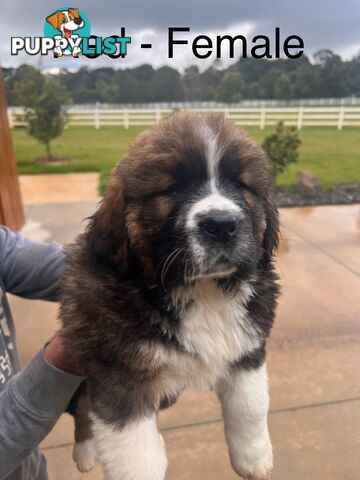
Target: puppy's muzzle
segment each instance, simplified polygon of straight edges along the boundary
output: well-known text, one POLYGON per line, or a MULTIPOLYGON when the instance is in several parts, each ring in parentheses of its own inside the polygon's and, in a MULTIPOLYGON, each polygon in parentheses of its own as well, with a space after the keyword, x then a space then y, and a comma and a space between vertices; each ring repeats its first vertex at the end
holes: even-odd
POLYGON ((203 239, 209 241, 220 244, 224 244, 229 242, 237 235, 240 225, 241 218, 235 214, 220 210, 216 210, 202 215, 198 215, 197 221, 198 223, 198 230, 203 239))

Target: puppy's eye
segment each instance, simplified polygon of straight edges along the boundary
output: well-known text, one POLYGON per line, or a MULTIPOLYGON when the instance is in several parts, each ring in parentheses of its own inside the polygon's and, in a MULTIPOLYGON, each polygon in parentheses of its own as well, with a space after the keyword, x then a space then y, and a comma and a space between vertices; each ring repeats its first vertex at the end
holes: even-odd
POLYGON ((249 186, 240 180, 237 180, 234 182, 237 188, 242 189, 247 189, 248 191, 249 187, 249 186))
POLYGON ((62 18, 62 23, 66 23, 67 21, 67 19, 64 15, 62 18))
POLYGON ((175 193, 179 190, 179 185, 175 183, 170 185, 167 188, 162 191, 163 194, 169 195, 175 193))
POLYGON ((236 187, 240 190, 244 191, 245 190, 253 194, 254 195, 256 195, 256 192, 252 187, 245 183, 240 180, 236 180, 235 183, 236 187))

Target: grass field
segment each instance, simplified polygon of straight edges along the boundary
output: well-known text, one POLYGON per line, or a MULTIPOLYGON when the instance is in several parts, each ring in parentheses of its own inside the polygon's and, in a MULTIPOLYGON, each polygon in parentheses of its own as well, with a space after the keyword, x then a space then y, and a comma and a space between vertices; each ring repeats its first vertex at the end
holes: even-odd
MULTIPOLYGON (((13 136, 19 174, 85 172, 92 172, 97 171, 101 173, 101 187, 105 184, 107 175, 114 164, 124 156, 132 140, 142 129, 133 127, 127 130, 120 127, 105 127, 98 130, 86 126, 68 128, 61 137, 53 141, 53 151, 55 155, 70 158, 69 163, 64 165, 50 165, 41 163, 36 160, 45 155, 44 147, 28 135, 25 130, 14 129, 13 136)), ((331 127, 308 127, 301 130, 300 135, 302 142, 300 149, 300 162, 294 165, 277 179, 277 184, 282 186, 293 185, 296 181, 296 171, 301 170, 308 170, 318 176, 322 184, 328 186, 339 184, 360 183, 360 129, 355 127, 348 127, 341 131, 331 127)), ((265 136, 269 133, 270 129, 262 131, 257 128, 246 128, 247 132, 259 143, 265 136)))

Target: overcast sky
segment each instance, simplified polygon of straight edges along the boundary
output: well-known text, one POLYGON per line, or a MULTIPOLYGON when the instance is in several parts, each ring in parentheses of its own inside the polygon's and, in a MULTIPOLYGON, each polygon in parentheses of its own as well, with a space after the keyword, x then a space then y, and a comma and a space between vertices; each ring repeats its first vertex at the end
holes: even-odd
MULTIPOLYGON (((214 58, 204 61, 196 61, 189 47, 176 47, 175 57, 172 61, 167 58, 167 30, 169 26, 191 27, 191 35, 186 38, 200 34, 212 36, 219 34, 242 34, 251 39, 254 35, 263 34, 271 36, 276 26, 280 27, 284 34, 299 34, 304 40, 306 54, 310 55, 320 48, 329 48, 348 59, 360 52, 360 0, 302 0, 297 2, 289 0, 122 0, 77 0, 68 6, 81 9, 91 22, 91 33, 105 37, 119 32, 122 26, 126 26, 126 33, 132 37, 132 42, 127 59, 109 60, 105 55, 95 60, 84 58, 77 59, 67 58, 55 59, 50 55, 42 58, 42 68, 58 67, 75 68, 85 65, 90 67, 109 66, 116 68, 146 63, 150 63, 157 67, 164 64, 169 64, 181 70, 191 64, 197 63, 201 68, 205 68, 214 58), (139 49, 140 42, 150 42, 154 45, 151 50, 139 49)), ((11 56, 10 51, 11 36, 42 36, 45 17, 53 10, 65 5, 51 0, 0 0, 0 59, 3 66, 16 66, 23 62, 39 64, 39 57, 26 55, 11 56)))

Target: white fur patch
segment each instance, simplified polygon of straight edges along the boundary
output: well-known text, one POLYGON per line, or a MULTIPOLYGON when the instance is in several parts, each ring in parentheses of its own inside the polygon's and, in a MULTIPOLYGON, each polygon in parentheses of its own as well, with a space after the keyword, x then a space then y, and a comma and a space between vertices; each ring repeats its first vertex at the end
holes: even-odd
POLYGON ((164 480, 167 464, 166 454, 157 428, 155 415, 132 421, 125 425, 122 429, 118 429, 112 425, 107 424, 94 414, 92 412, 93 429, 98 457, 104 469, 105 480, 164 480))
POLYGON ((220 362, 222 364, 237 360, 240 356, 253 349, 258 334, 254 328, 250 333, 251 323, 244 328, 248 313, 245 306, 252 294, 252 289, 248 283, 244 283, 240 292, 233 296, 226 294, 218 288, 216 282, 206 279, 197 281, 192 291, 193 304, 183 318, 177 336, 180 342, 188 352, 199 356, 207 364, 213 367, 220 362))
POLYGON ((215 192, 205 197, 193 204, 189 211, 187 220, 186 224, 187 228, 191 230, 197 226, 196 221, 196 217, 200 214, 205 214, 212 210, 219 210, 223 211, 227 213, 232 213, 236 214, 238 218, 242 218, 243 214, 239 206, 229 198, 225 197, 217 192, 215 192))
POLYGON ((218 138, 209 125, 205 122, 201 125, 200 134, 204 141, 205 145, 205 151, 209 181, 207 186, 203 190, 205 196, 193 204, 190 208, 187 214, 186 227, 189 233, 192 252, 195 259, 201 264, 206 258, 206 251, 201 242, 192 236, 197 227, 197 220, 199 215, 205 215, 212 210, 222 211, 225 213, 233 213, 239 221, 244 215, 241 208, 231 199, 220 193, 218 187, 218 166, 222 153, 218 143, 218 138))
POLYGON ((200 133, 204 141, 206 149, 206 155, 208 167, 208 172, 211 180, 216 178, 217 172, 217 167, 221 157, 222 153, 218 143, 218 136, 205 121, 201 124, 200 133))
POLYGON ((272 450, 267 423, 267 417, 269 406, 269 399, 266 366, 265 364, 258 369, 239 370, 231 380, 224 379, 217 388, 217 392, 221 401, 225 427, 225 432, 232 466, 239 475, 256 480, 266 480, 272 468, 272 450))
MULTIPOLYGON (((192 304, 188 309, 181 313, 181 325, 177 335, 178 340, 190 356, 166 346, 162 342, 143 344, 142 349, 146 350, 147 355, 152 355, 151 365, 161 369, 156 386, 159 396, 169 396, 176 395, 189 386, 203 390, 211 389, 217 384, 219 380, 228 374, 229 363, 233 362, 254 350, 260 346, 259 334, 248 315, 246 305, 253 293, 250 283, 244 282, 239 292, 232 296, 223 292, 212 279, 199 279, 195 284, 190 293, 192 304)), ((177 301, 181 303, 181 294, 178 294, 177 301)))
POLYGON ((83 473, 91 471, 94 467, 97 459, 94 441, 93 437, 92 439, 84 440, 84 442, 75 443, 73 449, 73 459, 79 471, 83 473))

